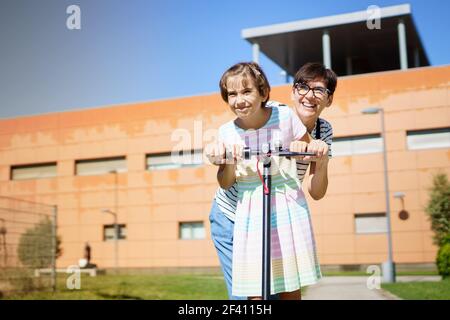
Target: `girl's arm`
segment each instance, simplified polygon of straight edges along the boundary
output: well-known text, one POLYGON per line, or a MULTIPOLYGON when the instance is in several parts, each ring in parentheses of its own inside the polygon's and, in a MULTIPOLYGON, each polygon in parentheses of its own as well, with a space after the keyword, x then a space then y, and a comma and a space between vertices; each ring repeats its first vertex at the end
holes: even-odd
POLYGON ((235 172, 236 168, 236 164, 221 164, 218 170, 217 177, 217 179, 219 184, 222 189, 228 189, 234 184, 236 180, 236 176, 235 172))
MULTIPOLYGON (((235 162, 231 161, 231 163, 227 161, 226 154, 226 148, 224 142, 220 142, 216 143, 212 143, 205 146, 205 154, 210 163, 214 165, 218 165, 219 167, 217 174, 217 179, 219 184, 222 189, 229 189, 234 183, 236 179, 235 173, 236 167, 235 162)), ((232 149, 233 159, 237 152, 241 152, 240 148, 234 147, 232 149)))
POLYGON ((228 145, 228 152, 229 157, 227 159, 226 150, 224 156, 225 163, 221 164, 218 171, 217 175, 217 179, 221 188, 224 189, 229 189, 236 181, 236 167, 238 161, 242 160, 242 155, 244 146, 239 144, 228 145))

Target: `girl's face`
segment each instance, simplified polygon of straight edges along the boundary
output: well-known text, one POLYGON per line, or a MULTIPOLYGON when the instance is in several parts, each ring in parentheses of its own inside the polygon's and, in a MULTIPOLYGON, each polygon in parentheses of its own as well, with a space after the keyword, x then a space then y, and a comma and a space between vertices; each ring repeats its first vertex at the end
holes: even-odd
POLYGON ((250 79, 243 77, 240 75, 228 77, 226 85, 228 94, 228 104, 233 112, 238 118, 245 119, 250 119, 253 117, 258 116, 261 109, 262 102, 265 101, 266 97, 261 96, 258 90, 250 79))

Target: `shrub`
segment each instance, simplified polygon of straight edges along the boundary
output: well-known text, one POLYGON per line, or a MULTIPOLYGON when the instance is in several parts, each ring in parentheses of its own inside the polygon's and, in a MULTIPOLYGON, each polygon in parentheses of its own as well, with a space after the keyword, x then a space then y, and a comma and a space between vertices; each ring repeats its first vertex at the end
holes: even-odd
POLYGON ((436 262, 439 274, 444 278, 446 278, 450 276, 450 235, 448 235, 445 239, 446 243, 443 243, 439 249, 436 260, 436 262))

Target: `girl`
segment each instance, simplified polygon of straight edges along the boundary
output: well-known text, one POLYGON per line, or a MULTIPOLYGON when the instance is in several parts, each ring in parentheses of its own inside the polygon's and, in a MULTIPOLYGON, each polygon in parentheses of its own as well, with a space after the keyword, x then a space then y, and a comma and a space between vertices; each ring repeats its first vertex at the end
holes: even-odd
MULTIPOLYGON (((262 172, 262 166, 254 156, 251 160, 243 160, 241 156, 244 144, 253 149, 260 149, 262 144, 280 142, 284 148, 293 151, 305 151, 310 138, 304 126, 288 107, 275 107, 269 108, 264 105, 269 98, 270 87, 264 73, 256 63, 240 63, 233 66, 225 72, 220 81, 221 96, 238 118, 219 127, 219 146, 206 152, 211 161, 220 164, 217 176, 221 188, 230 189, 236 182, 237 196, 237 203, 234 232, 233 262, 232 275, 233 281, 232 292, 233 296, 246 296, 258 299, 261 293, 262 226, 262 186, 258 171, 262 172), (226 158, 227 152, 232 156, 226 158)), ((271 239, 272 257, 271 294, 280 293, 280 299, 299 299, 301 286, 313 284, 321 277, 320 268, 316 257, 315 246, 308 209, 297 175, 295 159, 272 157, 272 193, 271 197, 272 209, 272 230, 271 239)))

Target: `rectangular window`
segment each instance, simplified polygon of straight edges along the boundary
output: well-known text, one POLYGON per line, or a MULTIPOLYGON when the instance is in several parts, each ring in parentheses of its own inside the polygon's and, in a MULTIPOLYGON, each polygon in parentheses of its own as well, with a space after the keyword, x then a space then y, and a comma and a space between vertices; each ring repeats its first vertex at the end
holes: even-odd
POLYGON ((126 172, 127 168, 126 167, 126 157, 114 157, 112 158, 93 159, 87 160, 77 160, 75 164, 76 175, 82 176, 91 175, 101 175, 110 173, 115 172, 126 172))
POLYGON ((370 135, 357 136, 343 137, 338 137, 333 139, 332 148, 333 146, 333 156, 343 156, 375 153, 382 152, 382 139, 380 134, 372 134, 370 135))
POLYGON ((385 213, 369 213, 367 214, 355 214, 355 230, 356 234, 362 234, 383 233, 387 233, 387 222, 385 213))
POLYGON ((51 178, 56 177, 57 173, 57 166, 56 162, 54 163, 47 163, 27 165, 23 165, 11 166, 10 172, 10 176, 11 180, 23 180, 34 179, 51 178))
POLYGON ((183 240, 201 239, 205 239, 205 234, 204 223, 202 222, 181 222, 179 225, 179 238, 183 240))
MULTIPOLYGON (((115 239, 115 228, 114 224, 110 224, 112 225, 104 225, 103 228, 103 240, 106 241, 110 241, 115 239)), ((126 239, 127 235, 127 231, 126 226, 125 224, 119 224, 117 225, 118 233, 118 240, 122 240, 126 239)))
POLYGON ((154 154, 148 154, 146 157, 147 170, 165 170, 181 168, 186 167, 197 167, 203 165, 203 152, 200 148, 196 150, 183 150, 179 151, 169 152, 154 154))
POLYGON ((423 130, 407 131, 407 146, 409 150, 431 149, 438 148, 450 148, 450 127, 446 128, 423 130))

